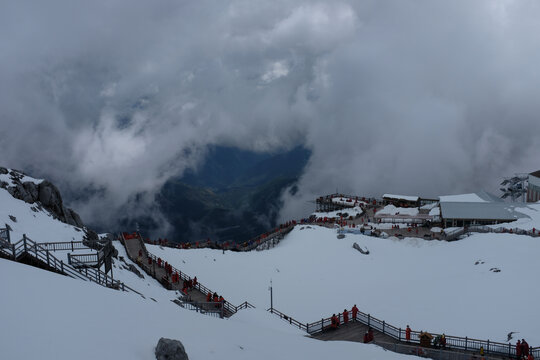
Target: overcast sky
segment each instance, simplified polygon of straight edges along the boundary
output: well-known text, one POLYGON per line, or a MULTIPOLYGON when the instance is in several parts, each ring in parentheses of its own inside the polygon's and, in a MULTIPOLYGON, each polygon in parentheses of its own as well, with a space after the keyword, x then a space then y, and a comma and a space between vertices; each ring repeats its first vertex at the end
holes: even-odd
POLYGON ((540 2, 531 0, 441 1, 324 1, 276 0, 156 1, 138 0, 48 1, 0 0, 0 164, 44 175, 70 189, 94 189, 92 197, 73 204, 86 220, 108 221, 137 194, 145 194, 150 206, 153 194, 167 179, 201 163, 208 145, 228 145, 256 151, 282 151, 303 143, 313 154, 295 197, 287 196, 283 216, 298 216, 307 199, 336 190, 373 195, 391 192, 433 195, 485 189, 495 191, 501 176, 540 169, 540 99, 540 2))

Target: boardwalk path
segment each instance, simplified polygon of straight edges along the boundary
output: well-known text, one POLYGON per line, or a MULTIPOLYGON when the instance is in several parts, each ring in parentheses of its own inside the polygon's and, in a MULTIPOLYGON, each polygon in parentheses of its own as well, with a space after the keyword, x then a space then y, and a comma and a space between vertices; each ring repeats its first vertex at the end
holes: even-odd
MULTIPOLYGON (((407 343, 403 341, 399 341, 379 331, 373 330, 374 338, 373 343, 393 352, 415 355, 440 360, 462 360, 477 359, 494 360, 509 359, 509 357, 499 355, 487 354, 482 357, 475 351, 465 351, 456 349, 424 348, 418 346, 418 344, 407 343)), ((361 322, 348 322, 350 323, 340 325, 338 329, 334 330, 327 330, 312 335, 312 338, 324 341, 342 341, 363 342, 364 334, 368 331, 369 327, 361 322)))
MULTIPOLYGON (((188 275, 173 267, 173 273, 177 272, 180 276, 180 280, 176 283, 171 281, 171 277, 166 271, 164 267, 165 260, 163 258, 161 266, 158 266, 156 257, 148 252, 139 234, 127 236, 121 236, 129 258, 136 263, 148 274, 160 282, 165 287, 170 290, 174 290, 182 292, 183 284, 183 280, 187 280, 191 279, 188 275), (148 263, 151 258, 151 264, 148 263)), ((189 301, 196 304, 205 310, 215 310, 215 304, 202 304, 206 302, 206 296, 208 292, 214 293, 199 283, 191 289, 188 290, 186 296, 189 301)), ((225 301, 223 312, 223 316, 228 317, 232 316, 239 308, 225 301)))

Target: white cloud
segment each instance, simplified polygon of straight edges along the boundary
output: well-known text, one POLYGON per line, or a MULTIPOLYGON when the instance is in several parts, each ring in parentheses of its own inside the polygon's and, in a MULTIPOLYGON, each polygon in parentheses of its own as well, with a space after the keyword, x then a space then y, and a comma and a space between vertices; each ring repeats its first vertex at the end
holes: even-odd
POLYGON ((266 83, 269 83, 275 80, 288 75, 289 74, 289 70, 286 64, 282 61, 278 61, 273 63, 270 67, 267 72, 264 73, 261 77, 262 81, 266 83))
POLYGON ((148 199, 168 179, 199 163, 208 145, 221 144, 257 151, 276 151, 304 143, 314 154, 299 184, 299 195, 288 198, 284 215, 310 197, 339 189, 375 195, 394 191, 431 193, 475 190, 483 184, 495 184, 502 174, 536 169, 540 144, 537 140, 540 84, 538 65, 540 61, 540 7, 536 1, 504 1, 497 8, 491 0, 439 2, 401 1, 360 1, 250 0, 181 2, 115 1, 96 0, 72 7, 66 0, 52 0, 42 4, 7 2, 0 13, 0 165, 35 171, 72 188, 90 188, 104 190, 88 202, 75 205, 89 217, 113 218, 119 207, 144 192, 148 199))

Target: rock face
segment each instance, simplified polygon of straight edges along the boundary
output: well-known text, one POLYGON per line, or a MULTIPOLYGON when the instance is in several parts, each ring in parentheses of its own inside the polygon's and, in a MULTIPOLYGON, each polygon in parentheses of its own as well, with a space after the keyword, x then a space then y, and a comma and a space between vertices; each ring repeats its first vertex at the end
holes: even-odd
POLYGON ((82 228, 84 225, 79 215, 71 209, 65 207, 60 193, 56 186, 48 181, 34 182, 36 181, 23 181, 25 178, 25 174, 16 170, 9 170, 0 166, 0 174, 10 175, 11 184, 4 182, 0 182, 0 187, 5 188, 14 197, 31 204, 38 203, 52 214, 57 219, 65 223, 82 228))
POLYGON ((160 338, 155 350, 156 360, 189 360, 188 356, 181 342, 177 340, 168 339, 164 338, 160 338))

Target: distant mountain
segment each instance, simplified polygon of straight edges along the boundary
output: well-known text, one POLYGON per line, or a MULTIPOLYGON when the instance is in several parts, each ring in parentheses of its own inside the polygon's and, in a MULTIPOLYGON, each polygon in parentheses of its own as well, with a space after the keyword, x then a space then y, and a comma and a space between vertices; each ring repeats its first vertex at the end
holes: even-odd
POLYGON ((157 203, 173 228, 169 233, 161 233, 151 219, 136 219, 143 233, 158 234, 162 237, 179 242, 190 242, 210 238, 216 241, 234 241, 241 242, 266 231, 275 226, 278 213, 281 206, 279 199, 283 190, 297 181, 309 159, 311 153, 300 146, 287 152, 275 154, 255 153, 228 147, 215 147, 210 150, 206 160, 202 167, 196 171, 190 171, 180 178, 172 179, 166 183, 157 197, 157 203))

